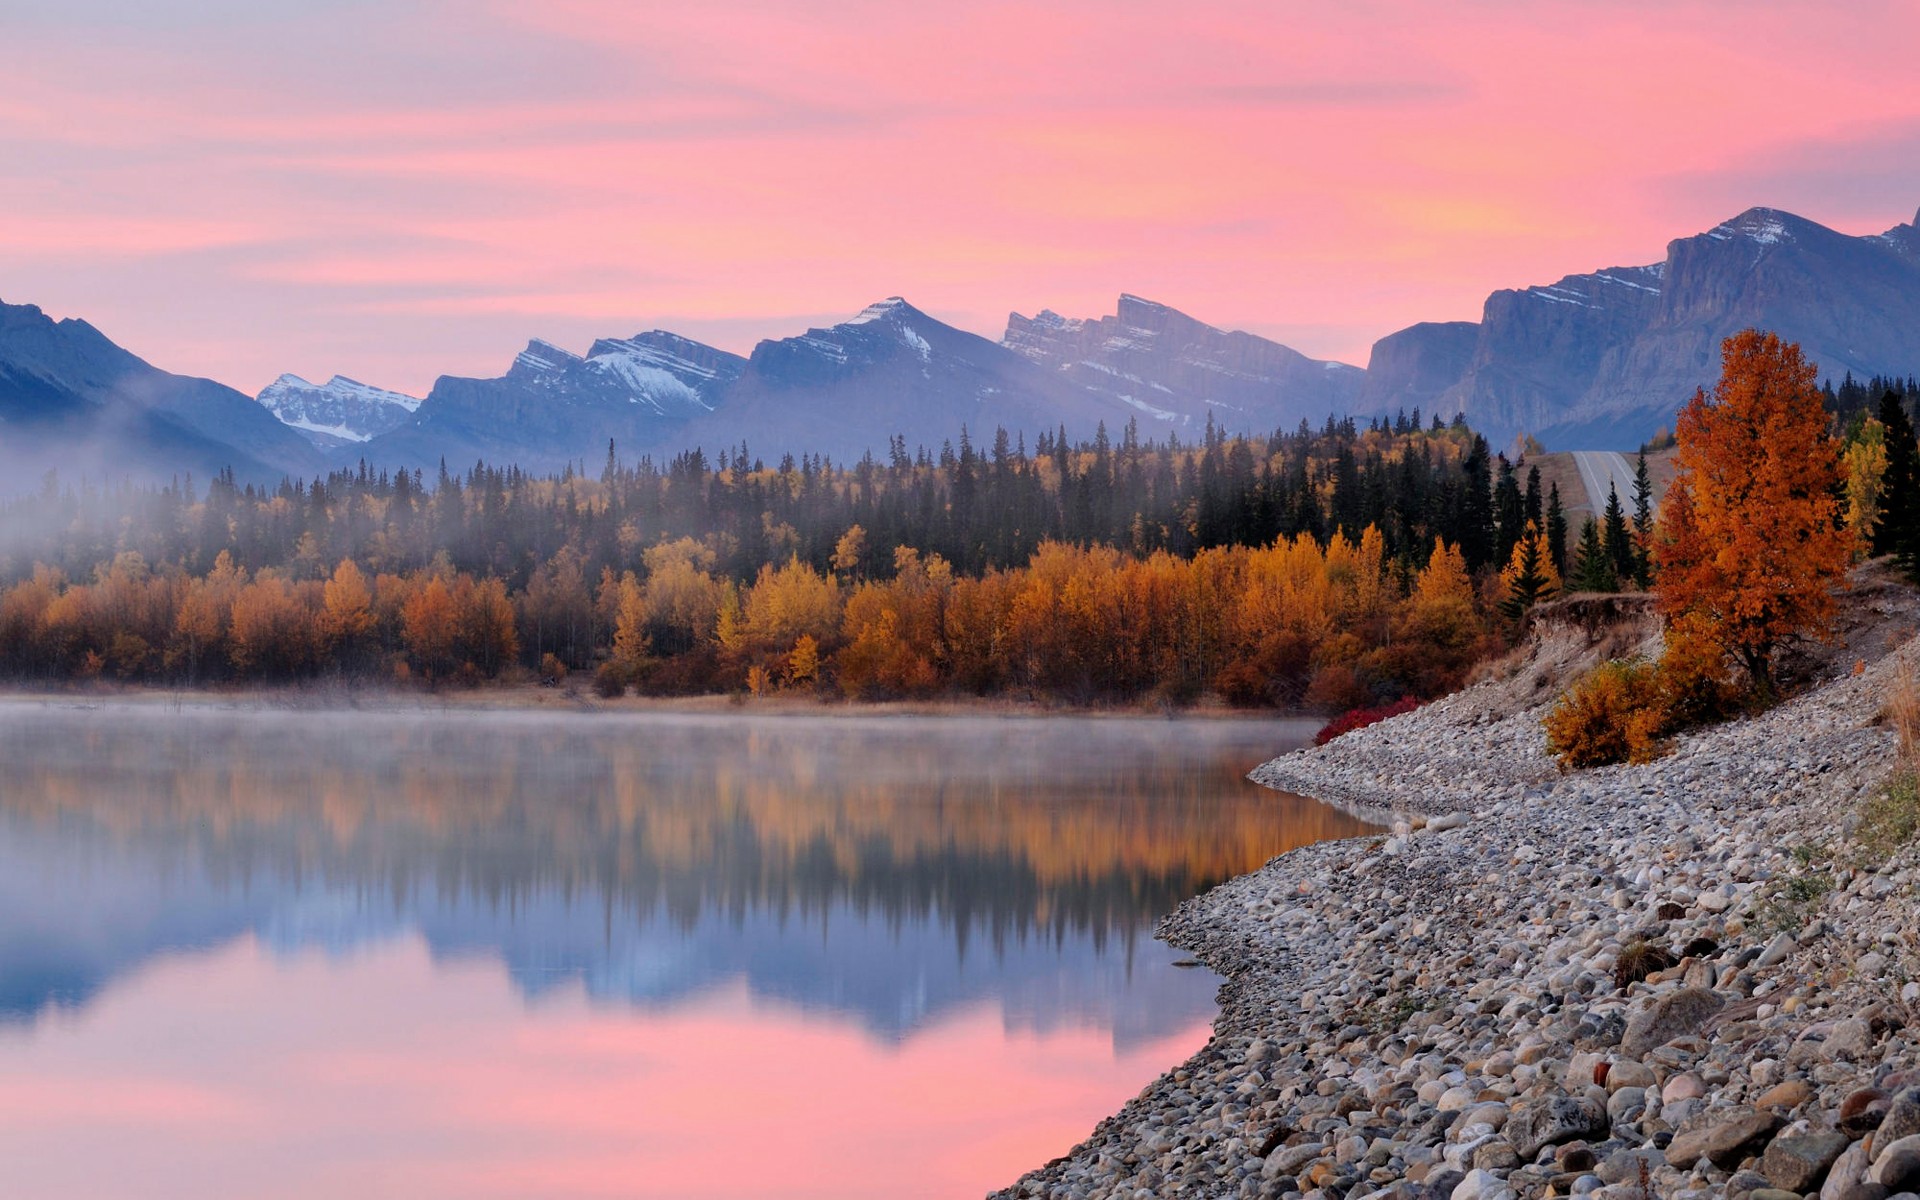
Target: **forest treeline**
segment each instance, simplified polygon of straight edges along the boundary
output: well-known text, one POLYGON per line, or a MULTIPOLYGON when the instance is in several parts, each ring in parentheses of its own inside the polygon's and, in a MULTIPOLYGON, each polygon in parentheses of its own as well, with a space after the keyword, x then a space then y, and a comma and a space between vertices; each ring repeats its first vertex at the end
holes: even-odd
POLYGON ((602 689, 674 694, 787 687, 868 698, 1011 693, 1084 702, 1156 695, 1179 702, 1212 690, 1237 703, 1350 707, 1446 691, 1504 634, 1502 565, 1546 544, 1559 500, 1461 423, 1422 425, 1417 413, 1360 426, 1348 419, 1252 439, 1210 430, 1196 443, 1142 441, 1131 424, 1117 441, 1043 436, 1032 450, 1000 433, 984 453, 970 443, 839 466, 811 457, 759 463, 744 449, 626 465, 610 450, 603 469, 538 476, 483 464, 433 479, 368 467, 268 490, 215 481, 107 489, 47 485, 0 508, 0 669, 19 679, 94 677, 186 683, 347 676, 460 682, 530 672, 552 679, 591 670, 602 689))

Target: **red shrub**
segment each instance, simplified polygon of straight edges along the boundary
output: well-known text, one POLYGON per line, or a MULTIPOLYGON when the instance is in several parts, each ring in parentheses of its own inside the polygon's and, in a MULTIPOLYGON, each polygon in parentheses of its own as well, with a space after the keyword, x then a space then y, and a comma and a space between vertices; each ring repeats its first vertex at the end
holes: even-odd
POLYGON ((1395 702, 1384 706, 1355 708, 1345 712, 1328 723, 1315 735, 1314 745, 1322 745, 1343 734, 1389 718, 1411 712, 1420 707, 1420 701, 1411 697, 1405 697, 1395 702))

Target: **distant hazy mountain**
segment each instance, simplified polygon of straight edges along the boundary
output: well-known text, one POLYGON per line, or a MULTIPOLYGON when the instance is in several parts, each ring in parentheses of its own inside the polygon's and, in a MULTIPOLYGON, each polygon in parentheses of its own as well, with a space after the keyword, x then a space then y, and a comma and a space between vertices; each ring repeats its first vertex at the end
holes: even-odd
POLYGON ((1365 413, 1392 413, 1398 408, 1422 411, 1423 416, 1443 409, 1442 398, 1465 377, 1473 361, 1480 336, 1480 324, 1473 322, 1424 322, 1383 337, 1373 345, 1358 408, 1365 413))
POLYGON ((883 457, 896 434, 912 449, 957 442, 963 429, 984 444, 998 427, 1029 437, 1064 426, 1075 436, 1090 436, 1103 421, 1113 433, 1135 418, 1155 437, 1169 425, 1187 431, 1203 426, 1208 409, 1229 429, 1264 430, 1351 409, 1365 375, 1358 368, 1314 361, 1266 339, 1216 330, 1162 305, 1123 296, 1117 317, 1075 322, 1047 312, 1031 319, 1013 315, 1003 344, 954 328, 894 297, 870 306, 844 323, 758 344, 747 360, 665 332, 595 343, 584 358, 536 340, 499 380, 442 378, 411 419, 349 452, 379 462, 466 465, 480 458, 548 468, 569 461, 596 463, 610 438, 628 455, 667 454, 698 445, 713 453, 742 444, 769 461, 788 451, 825 454, 844 461, 870 452, 883 457))
POLYGON ((1920 368, 1920 231, 1911 223, 1877 236, 1853 237, 1776 209, 1754 208, 1700 235, 1673 241, 1664 262, 1566 277, 1555 284, 1491 294, 1480 322, 1413 326, 1376 343, 1361 401, 1363 412, 1418 407, 1448 415, 1460 412, 1497 442, 1528 431, 1555 449, 1631 447, 1665 424, 1697 387, 1710 386, 1718 375, 1720 342, 1741 329, 1759 326, 1798 343, 1828 378, 1910 373, 1920 368))
POLYGON ((35 306, 0 304, 0 464, 11 490, 51 468, 95 478, 161 479, 190 472, 204 480, 227 466, 243 478, 265 483, 318 468, 320 458, 301 437, 244 394, 209 380, 169 374, 124 350, 86 322, 72 318, 55 322, 35 306))
POLYGON ((1078 434, 1090 434, 1102 419, 1116 430, 1126 419, 1122 409, 995 342, 942 323, 897 297, 876 303, 846 322, 791 338, 764 341, 755 347, 744 372, 712 412, 691 423, 686 432, 709 450, 745 442, 756 455, 771 459, 788 450, 819 452, 847 461, 869 451, 884 458, 891 436, 903 434, 910 448, 958 440, 963 427, 982 445, 998 426, 1029 436, 1063 425, 1078 434))
POLYGON ((744 358, 658 330, 625 339, 602 339, 584 357, 535 339, 515 359, 504 376, 494 379, 441 377, 417 410, 402 424, 345 453, 379 464, 432 465, 443 459, 457 470, 480 460, 540 470, 557 469, 569 461, 597 463, 611 439, 627 453, 667 448, 683 442, 689 421, 708 412, 745 369, 744 358))
POLYGON ((1123 294, 1114 315, 1093 320, 1069 319, 1044 309, 1033 318, 1012 314, 1002 343, 1086 389, 1134 410, 1149 433, 1158 437, 1163 424, 1188 429, 1203 427, 1210 409, 1218 423, 1231 430, 1264 432, 1308 419, 1317 424, 1331 413, 1345 414, 1355 407, 1367 373, 1343 363, 1314 360, 1281 344, 1243 332, 1223 332, 1162 304, 1123 294))
POLYGON ((374 387, 335 374, 326 384, 314 384, 296 375, 283 374, 259 394, 256 401, 283 423, 305 435, 310 442, 324 450, 366 441, 405 423, 422 403, 418 398, 374 387))

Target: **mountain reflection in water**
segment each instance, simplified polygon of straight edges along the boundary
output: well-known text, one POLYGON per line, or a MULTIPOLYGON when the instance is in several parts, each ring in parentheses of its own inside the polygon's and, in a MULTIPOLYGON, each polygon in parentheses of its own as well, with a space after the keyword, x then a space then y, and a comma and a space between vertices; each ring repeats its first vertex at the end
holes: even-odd
POLYGON ((489 963, 505 970, 529 1015, 582 996, 593 1011, 677 1022, 782 1009, 855 1025, 877 1047, 904 1047, 938 1026, 992 1013, 1005 1039, 1097 1034, 1113 1059, 1205 1025, 1217 979, 1167 967, 1176 954, 1150 937, 1154 921, 1184 898, 1298 844, 1363 832, 1365 827, 1316 803, 1263 791, 1241 778, 1259 760, 1299 742, 1298 723, 1235 720, 1037 719, 257 711, 112 703, 98 707, 0 703, 0 1086, 13 1052, 126 991, 134 1008, 149 966, 204 973, 211 1004, 246 1005, 214 982, 254 945, 289 978, 309 970, 308 957, 345 965, 369 956, 391 975, 393 947, 420 943, 441 976, 489 963))

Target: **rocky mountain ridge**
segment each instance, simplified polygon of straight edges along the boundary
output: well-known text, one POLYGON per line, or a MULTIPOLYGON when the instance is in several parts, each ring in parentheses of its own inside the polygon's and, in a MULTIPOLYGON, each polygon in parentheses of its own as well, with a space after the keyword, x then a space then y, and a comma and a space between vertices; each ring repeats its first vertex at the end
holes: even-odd
POLYGON ((56 322, 35 305, 0 304, 0 466, 19 484, 37 480, 49 469, 94 480, 164 480, 189 473, 205 479, 228 467, 245 476, 264 479, 318 470, 322 460, 305 440, 248 397, 215 381, 170 374, 120 347, 87 322, 69 317, 56 322))
POLYGON ((1854 237, 1776 209, 1753 208, 1700 234, 1671 242, 1664 262, 1569 276, 1552 285, 1497 291, 1487 299, 1480 322, 1414 326, 1376 342, 1361 402, 1362 411, 1384 412, 1417 405, 1449 416, 1458 412, 1498 443, 1526 431, 1556 449, 1626 448, 1671 422, 1680 404, 1718 376, 1720 342, 1745 327, 1767 328, 1798 344, 1826 378, 1909 374, 1920 365, 1920 216, 1883 234, 1854 237))
POLYGON ((1147 424, 1161 423, 1187 430, 1200 429, 1210 414, 1227 429, 1264 431, 1355 409, 1366 372, 1343 363, 1314 360, 1284 345, 1244 332, 1218 330, 1163 304, 1122 294, 1115 314, 1090 320, 1065 318, 1045 308, 1032 318, 1011 313, 1002 344, 1092 392, 1136 410, 1147 424))

